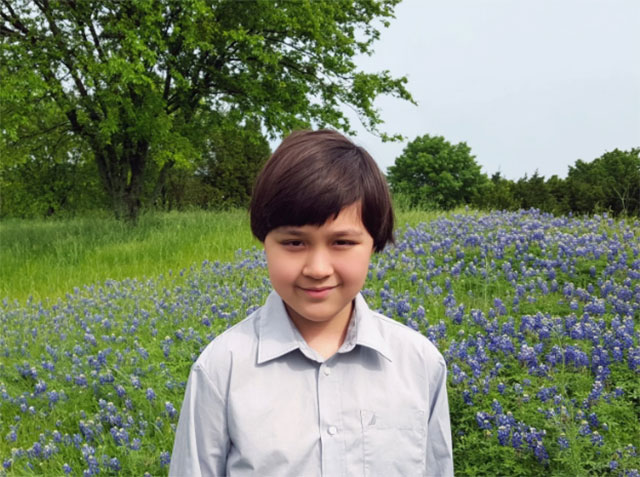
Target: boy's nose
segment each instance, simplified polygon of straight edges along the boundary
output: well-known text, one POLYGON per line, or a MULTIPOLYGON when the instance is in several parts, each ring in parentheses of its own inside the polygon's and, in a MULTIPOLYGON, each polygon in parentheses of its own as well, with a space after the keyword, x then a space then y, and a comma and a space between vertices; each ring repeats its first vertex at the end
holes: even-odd
POLYGON ((333 269, 329 254, 323 250, 313 250, 308 253, 306 261, 302 271, 303 275, 307 276, 314 279, 321 279, 333 274, 333 269))

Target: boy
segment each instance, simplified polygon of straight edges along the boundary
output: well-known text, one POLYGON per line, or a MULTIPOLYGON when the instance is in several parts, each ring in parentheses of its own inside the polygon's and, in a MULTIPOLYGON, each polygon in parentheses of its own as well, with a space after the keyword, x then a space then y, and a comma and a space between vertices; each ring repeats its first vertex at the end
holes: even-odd
POLYGON ((252 232, 264 245, 270 279, 274 289, 264 306, 211 342, 192 367, 176 433, 169 475, 182 476, 216 475, 299 476, 415 475, 440 477, 453 475, 453 469, 445 365, 442 356, 425 337, 397 322, 371 311, 359 293, 366 279, 371 254, 392 241, 393 216, 387 184, 370 155, 336 131, 298 131, 287 137, 266 163, 257 180, 250 207, 252 232))

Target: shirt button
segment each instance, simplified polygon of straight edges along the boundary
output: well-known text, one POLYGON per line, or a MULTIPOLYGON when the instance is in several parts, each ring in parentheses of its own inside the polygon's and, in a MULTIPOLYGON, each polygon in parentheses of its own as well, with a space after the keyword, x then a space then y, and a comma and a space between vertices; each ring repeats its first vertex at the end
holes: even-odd
POLYGON ((334 435, 337 433, 337 428, 334 426, 330 426, 329 425, 328 430, 329 435, 333 436, 334 435))
POLYGON ((324 367, 323 370, 323 372, 325 376, 329 376, 331 373, 331 368, 327 367, 324 367))

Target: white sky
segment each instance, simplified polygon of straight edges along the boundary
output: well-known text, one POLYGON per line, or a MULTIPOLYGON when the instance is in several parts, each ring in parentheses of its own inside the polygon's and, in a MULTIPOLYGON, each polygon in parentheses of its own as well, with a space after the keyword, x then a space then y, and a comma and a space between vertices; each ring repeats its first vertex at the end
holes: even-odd
MULTIPOLYGON (((359 58, 358 65, 365 71, 390 70, 393 76, 407 75, 409 89, 418 103, 417 107, 395 98, 380 98, 377 102, 385 122, 381 129, 390 133, 402 133, 409 141, 424 134, 441 135, 451 143, 467 142, 485 174, 497 172, 510 179, 517 179, 536 170, 547 178, 554 174, 565 178, 569 167, 578 159, 590 161, 615 148, 626 150, 640 146, 640 0, 404 0, 395 10, 396 18, 374 46, 374 56, 359 58)), ((384 172, 401 153, 406 143, 384 143, 363 129, 356 118, 352 123, 359 134, 353 139, 370 152, 384 172)))

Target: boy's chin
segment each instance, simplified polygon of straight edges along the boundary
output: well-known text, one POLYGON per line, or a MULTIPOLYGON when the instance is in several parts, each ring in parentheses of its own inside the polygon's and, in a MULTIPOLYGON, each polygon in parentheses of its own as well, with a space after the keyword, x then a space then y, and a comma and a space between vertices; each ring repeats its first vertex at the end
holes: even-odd
POLYGON ((323 306, 323 304, 317 304, 317 306, 303 307, 298 307, 294 308, 287 304, 286 305, 287 312, 289 316, 294 322, 299 321, 318 323, 326 323, 345 316, 349 317, 351 313, 352 300, 341 308, 323 306))

